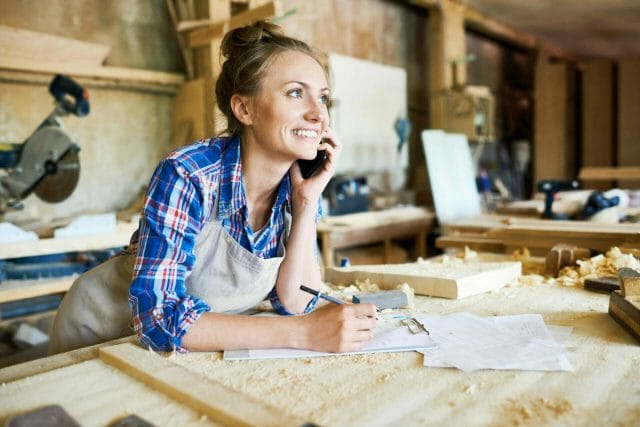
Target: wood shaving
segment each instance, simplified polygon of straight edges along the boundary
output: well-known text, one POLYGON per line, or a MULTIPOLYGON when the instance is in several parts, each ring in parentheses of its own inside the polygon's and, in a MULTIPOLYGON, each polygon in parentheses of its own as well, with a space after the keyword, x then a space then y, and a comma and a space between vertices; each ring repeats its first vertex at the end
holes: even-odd
POLYGON ((640 270, 640 261, 631 254, 625 254, 617 247, 613 247, 605 254, 600 254, 587 260, 577 260, 577 266, 567 266, 561 269, 558 277, 555 281, 559 284, 565 286, 584 286, 585 279, 597 278, 611 276, 616 276, 618 268, 627 267, 636 270, 640 270))

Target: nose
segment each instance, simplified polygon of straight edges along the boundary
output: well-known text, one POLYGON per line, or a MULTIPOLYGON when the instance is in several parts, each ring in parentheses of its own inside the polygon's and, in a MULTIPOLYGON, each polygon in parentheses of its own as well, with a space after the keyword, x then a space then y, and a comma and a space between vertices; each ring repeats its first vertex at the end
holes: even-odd
POLYGON ((310 100, 307 110, 305 113, 305 119, 309 121, 314 123, 318 122, 327 123, 329 119, 327 105, 318 100, 310 100))

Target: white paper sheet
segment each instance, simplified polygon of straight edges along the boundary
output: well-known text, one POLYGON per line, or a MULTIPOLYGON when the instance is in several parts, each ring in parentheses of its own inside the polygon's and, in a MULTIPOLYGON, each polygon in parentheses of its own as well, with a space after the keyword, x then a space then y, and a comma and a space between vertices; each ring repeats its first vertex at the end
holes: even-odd
MULTIPOLYGON (((571 371, 572 367, 567 358, 563 347, 559 345, 547 328, 540 314, 528 314, 512 316, 480 317, 465 313, 457 313, 446 316, 417 316, 429 330, 438 347, 419 351, 425 355, 423 365, 433 367, 456 367, 465 371, 472 371, 482 369, 506 369, 556 371, 556 370, 571 371)), ((555 330, 566 337, 567 330, 555 330)))
POLYGON ((413 351, 420 349, 427 349, 436 346, 430 336, 425 333, 411 334, 407 327, 401 324, 399 320, 395 319, 380 319, 374 333, 374 337, 371 341, 364 345, 362 349, 356 352, 334 353, 292 349, 265 349, 237 350, 225 351, 223 358, 227 360, 259 359, 278 358, 294 358, 361 354, 365 353, 388 352, 413 351))

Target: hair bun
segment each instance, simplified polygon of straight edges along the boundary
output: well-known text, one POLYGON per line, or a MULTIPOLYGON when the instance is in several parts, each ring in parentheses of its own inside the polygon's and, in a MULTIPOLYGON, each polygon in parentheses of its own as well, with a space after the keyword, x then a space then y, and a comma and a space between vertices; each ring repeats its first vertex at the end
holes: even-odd
POLYGON ((228 59, 243 50, 257 44, 275 40, 279 38, 286 37, 280 26, 264 21, 259 21, 251 25, 237 28, 227 33, 223 39, 221 45, 221 52, 222 56, 228 59))

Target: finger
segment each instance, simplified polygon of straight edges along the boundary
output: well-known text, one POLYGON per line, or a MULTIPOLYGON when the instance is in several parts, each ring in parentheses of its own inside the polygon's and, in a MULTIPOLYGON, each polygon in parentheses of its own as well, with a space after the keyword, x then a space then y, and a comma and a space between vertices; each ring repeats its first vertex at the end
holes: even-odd
POLYGON ((373 332, 369 330, 363 330, 359 331, 356 331, 353 336, 353 341, 357 343, 362 343, 370 341, 374 336, 373 332))
POLYGON ((354 312, 356 316, 365 316, 376 317, 377 313, 375 305, 370 303, 362 303, 358 304, 350 304, 349 306, 354 312))
POLYGON ((377 320, 372 317, 358 317, 354 322, 352 326, 354 330, 361 331, 370 331, 374 329, 377 325, 377 320))

